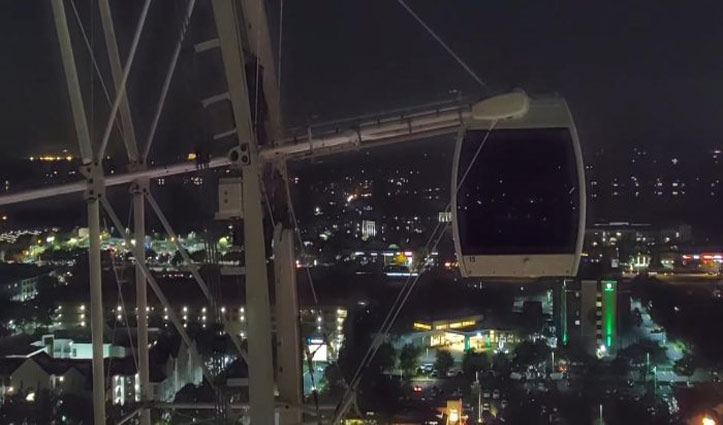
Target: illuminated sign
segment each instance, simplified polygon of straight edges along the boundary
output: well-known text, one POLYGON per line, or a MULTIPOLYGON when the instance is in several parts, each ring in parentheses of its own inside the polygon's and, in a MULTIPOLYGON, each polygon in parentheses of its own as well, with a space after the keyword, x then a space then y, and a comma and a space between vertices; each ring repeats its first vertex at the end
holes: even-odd
POLYGON ((476 321, 470 320, 471 321, 454 322, 449 324, 449 328, 454 329, 462 328, 476 325, 476 321))
POLYGON ((418 322, 414 322, 413 324, 413 328, 417 330, 422 330, 427 331, 432 330, 432 326, 428 324, 418 322))

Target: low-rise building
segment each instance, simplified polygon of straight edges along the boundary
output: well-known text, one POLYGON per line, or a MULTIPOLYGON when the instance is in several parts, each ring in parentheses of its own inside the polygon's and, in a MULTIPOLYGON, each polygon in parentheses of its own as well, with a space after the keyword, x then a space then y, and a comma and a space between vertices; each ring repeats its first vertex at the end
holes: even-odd
POLYGON ((4 399, 8 395, 18 394, 28 397, 33 397, 38 390, 49 390, 58 394, 66 393, 79 395, 85 392, 90 366, 89 362, 78 362, 53 359, 44 352, 40 352, 30 357, 13 357, 0 359, 0 398, 4 399))
POLYGON ((422 337, 423 345, 435 348, 445 348, 455 351, 471 351, 504 350, 520 341, 519 326, 488 315, 478 314, 473 315, 427 321, 415 321, 412 328, 422 337))
MULTIPOLYGON (((179 337, 174 338, 163 338, 154 343, 149 353, 150 373, 150 385, 148 398, 153 401, 170 402, 174 400, 176 393, 188 384, 201 385, 203 378, 201 360, 196 355, 196 342, 190 347, 183 342, 179 337)), ((118 405, 141 401, 139 376, 135 368, 135 364, 132 359, 126 358, 121 360, 108 361, 111 379, 109 384, 112 389, 112 403, 118 405)))

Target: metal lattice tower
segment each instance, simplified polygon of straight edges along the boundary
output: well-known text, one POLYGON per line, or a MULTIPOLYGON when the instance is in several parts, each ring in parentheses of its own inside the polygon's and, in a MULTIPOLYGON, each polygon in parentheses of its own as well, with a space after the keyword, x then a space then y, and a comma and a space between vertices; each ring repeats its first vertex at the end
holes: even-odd
MULTIPOLYGON (((239 408, 247 410, 251 423, 272 425, 277 414, 281 424, 299 424, 304 411, 301 384, 301 357, 296 289, 294 230, 278 226, 275 232, 274 254, 275 260, 277 370, 273 370, 271 308, 264 246, 261 172, 264 166, 293 159, 329 154, 383 144, 409 141, 455 133, 462 122, 469 116, 470 103, 459 103, 431 105, 383 116, 305 129, 302 134, 284 137, 282 133, 278 86, 263 0, 211 0, 217 36, 196 45, 196 51, 218 50, 222 60, 227 89, 221 98, 230 104, 236 126, 227 133, 236 140, 228 156, 210 159, 206 168, 230 167, 242 180, 244 246, 255 249, 244 249, 248 331, 248 352, 242 349, 238 335, 230 335, 232 342, 248 366, 249 404, 241 406, 229 405, 223 391, 219 391, 213 407, 221 418, 231 416, 230 411, 239 408), (246 76, 244 48, 250 49, 253 56, 261 63, 264 74, 262 91, 269 107, 264 129, 270 143, 258 146, 246 76)), ((196 0, 187 0, 181 27, 159 96, 149 133, 141 145, 131 117, 131 100, 126 97, 126 85, 152 0, 144 0, 125 64, 121 62, 109 0, 97 0, 112 77, 114 96, 103 139, 92 141, 85 112, 83 91, 79 81, 64 0, 50 0, 52 7, 76 134, 83 164, 81 171, 86 180, 0 196, 0 205, 41 200, 66 194, 83 192, 88 211, 93 384, 93 407, 95 424, 106 423, 103 363, 103 311, 101 275, 100 216, 102 208, 130 247, 132 239, 143 241, 146 235, 145 206, 150 205, 211 305, 216 305, 208 285, 184 248, 149 188, 150 179, 196 172, 196 163, 186 162, 152 168, 148 166, 148 154, 161 116, 196 0), (118 116, 128 160, 127 173, 104 174, 101 162, 118 116), (129 184, 134 220, 132 233, 126 231, 105 195, 106 187, 129 184)), ((191 340, 147 265, 143 243, 134 248, 138 318, 138 347, 141 400, 140 424, 150 425, 150 408, 185 408, 178 404, 151 403, 148 398, 149 384, 147 317, 146 312, 148 286, 168 311, 170 320, 185 343, 192 348, 191 340)), ((214 377, 204 366, 204 377, 213 387, 214 377)))

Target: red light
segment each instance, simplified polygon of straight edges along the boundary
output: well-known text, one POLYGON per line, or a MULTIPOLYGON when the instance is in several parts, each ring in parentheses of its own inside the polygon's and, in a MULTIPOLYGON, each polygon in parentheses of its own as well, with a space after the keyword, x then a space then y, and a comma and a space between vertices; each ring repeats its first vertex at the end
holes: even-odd
POLYGON ((422 387, 418 385, 414 385, 413 390, 415 392, 421 392, 423 391, 422 387))

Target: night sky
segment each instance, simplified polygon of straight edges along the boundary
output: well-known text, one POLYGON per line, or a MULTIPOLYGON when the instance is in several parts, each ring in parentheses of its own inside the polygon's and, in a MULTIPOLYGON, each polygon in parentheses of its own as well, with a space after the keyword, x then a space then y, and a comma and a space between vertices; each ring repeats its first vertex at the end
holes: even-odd
MULTIPOLYGON (((621 2, 457 0, 407 0, 412 8, 490 85, 486 92, 393 0, 316 1, 284 1, 284 40, 282 54, 282 101, 288 126, 452 98, 455 89, 470 97, 522 87, 532 93, 558 92, 567 98, 575 116, 586 154, 599 149, 621 149, 632 145, 674 153, 688 149, 708 149, 721 146, 723 99, 723 54, 723 26, 719 25, 723 6, 718 2, 647 1, 621 2)), ((49 0, 29 1, 7 1, 0 3, 1 52, 0 149, 4 155, 22 155, 49 149, 76 148, 49 0)), ((144 135, 166 66, 182 2, 155 0, 129 85, 138 134, 144 135)), ((183 125, 190 125, 186 106, 198 98, 193 89, 195 63, 188 46, 185 50, 153 154, 183 151, 193 145, 184 138, 183 125)), ((114 1, 122 53, 126 51, 142 0, 114 1)), ((66 6, 76 46, 83 89, 90 91, 89 66, 68 0, 66 6)), ((94 109, 94 138, 99 139, 105 124, 107 108, 96 81, 94 109)), ((278 0, 268 4, 272 22, 272 38, 277 39, 278 0)), ((86 25, 90 25, 88 0, 75 0, 86 25)), ((95 17, 95 45, 102 52, 100 21, 95 17)), ((98 53, 106 80, 110 80, 105 57, 98 53)), ((202 31, 196 30, 189 35, 194 42, 202 41, 202 31)))

